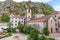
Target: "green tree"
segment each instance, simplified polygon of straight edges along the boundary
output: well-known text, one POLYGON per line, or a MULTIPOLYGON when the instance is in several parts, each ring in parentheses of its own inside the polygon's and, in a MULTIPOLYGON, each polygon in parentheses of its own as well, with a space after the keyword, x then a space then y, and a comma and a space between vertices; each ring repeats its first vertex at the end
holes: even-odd
POLYGON ((29 31, 33 29, 34 28, 21 24, 19 24, 18 27, 17 27, 19 31, 23 33, 28 34, 31 32, 29 31))
POLYGON ((49 38, 49 40, 56 40, 53 38, 49 38))
POLYGON ((25 13, 20 13, 20 16, 25 16, 25 13))
POLYGON ((26 25, 20 24, 19 24, 17 28, 18 28, 20 32, 25 32, 23 30, 25 26, 26 25))
POLYGON ((24 28, 24 32, 27 34, 30 34, 30 32, 33 28, 29 26, 28 26, 24 28))
POLYGON ((30 32, 28 39, 29 40, 38 40, 39 34, 37 29, 32 29, 30 32))
POLYGON ((54 10, 52 6, 48 4, 40 3, 41 8, 40 12, 46 15, 50 15, 53 11, 54 13, 54 10))
POLYGON ((9 33, 15 33, 16 32, 16 28, 10 27, 3 29, 5 31, 9 33))
POLYGON ((45 40, 45 37, 44 36, 40 36, 39 35, 38 40, 45 40))
POLYGON ((12 28, 12 32, 16 33, 16 28, 12 28))
POLYGON ((8 14, 7 13, 3 14, 2 18, 0 19, 5 22, 9 22, 10 18, 8 14))
POLYGON ((44 27, 43 32, 46 36, 49 35, 48 27, 44 27))
POLYGON ((2 30, 9 32, 12 32, 12 27, 8 27, 8 28, 2 30))

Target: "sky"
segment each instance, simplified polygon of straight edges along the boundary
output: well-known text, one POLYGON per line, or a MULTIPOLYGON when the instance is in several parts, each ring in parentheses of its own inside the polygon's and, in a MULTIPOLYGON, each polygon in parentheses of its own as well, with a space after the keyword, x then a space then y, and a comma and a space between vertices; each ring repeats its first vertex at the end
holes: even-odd
MULTIPOLYGON (((60 11, 60 0, 32 0, 30 1, 37 2, 41 2, 50 4, 56 11, 60 11)), ((20 2, 25 1, 29 1, 27 0, 14 0, 12 1, 20 2)), ((1 1, 6 1, 4 0, 0 0, 1 1)))

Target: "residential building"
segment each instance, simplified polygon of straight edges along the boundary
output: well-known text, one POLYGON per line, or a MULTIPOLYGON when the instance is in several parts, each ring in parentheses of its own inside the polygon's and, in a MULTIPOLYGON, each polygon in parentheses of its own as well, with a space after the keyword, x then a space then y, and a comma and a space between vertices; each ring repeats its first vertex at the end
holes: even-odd
POLYGON ((22 16, 16 15, 11 14, 10 17, 10 22, 12 23, 11 27, 16 27, 20 24, 24 24, 24 19, 26 19, 22 16))
POLYGON ((8 23, 0 23, 0 31, 4 31, 2 29, 8 28, 9 27, 8 23))
POLYGON ((35 16, 35 18, 39 18, 45 16, 45 15, 41 13, 37 13, 35 16))

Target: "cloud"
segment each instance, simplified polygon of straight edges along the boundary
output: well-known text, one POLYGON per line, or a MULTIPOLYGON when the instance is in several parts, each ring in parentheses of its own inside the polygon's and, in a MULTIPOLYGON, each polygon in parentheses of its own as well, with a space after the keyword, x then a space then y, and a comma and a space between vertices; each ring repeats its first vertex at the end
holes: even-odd
POLYGON ((60 11, 60 5, 58 5, 55 7, 53 8, 57 11, 60 11))
MULTIPOLYGON (((32 0, 30 1, 39 2, 48 2, 52 0, 32 0)), ((20 2, 25 1, 29 1, 27 0, 14 0, 12 1, 20 2)), ((4 0, 0 0, 1 1, 6 1, 4 0)))
POLYGON ((4 0, 0 0, 1 1, 6 1, 4 0))
POLYGON ((45 2, 43 3, 48 2, 52 0, 33 0, 31 1, 38 2, 45 2))

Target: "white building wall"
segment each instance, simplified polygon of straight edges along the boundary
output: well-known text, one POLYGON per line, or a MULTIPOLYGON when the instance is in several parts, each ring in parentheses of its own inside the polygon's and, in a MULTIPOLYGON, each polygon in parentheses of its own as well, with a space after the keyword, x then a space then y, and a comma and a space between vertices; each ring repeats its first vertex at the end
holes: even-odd
POLYGON ((28 26, 32 26, 33 28, 37 28, 40 32, 41 34, 43 32, 43 28, 46 26, 45 23, 46 22, 34 22, 32 23, 27 23, 28 26))
POLYGON ((4 29, 9 27, 8 24, 9 23, 0 23, 0 31, 2 31, 2 27, 4 29))
POLYGON ((20 21, 20 24, 24 24, 24 18, 20 17, 22 18, 18 17, 16 18, 11 16, 10 18, 10 22, 13 24, 10 26, 15 27, 17 27, 20 21))
POLYGON ((20 18, 19 20, 21 24, 24 24, 24 20, 25 22, 24 18, 20 18))

